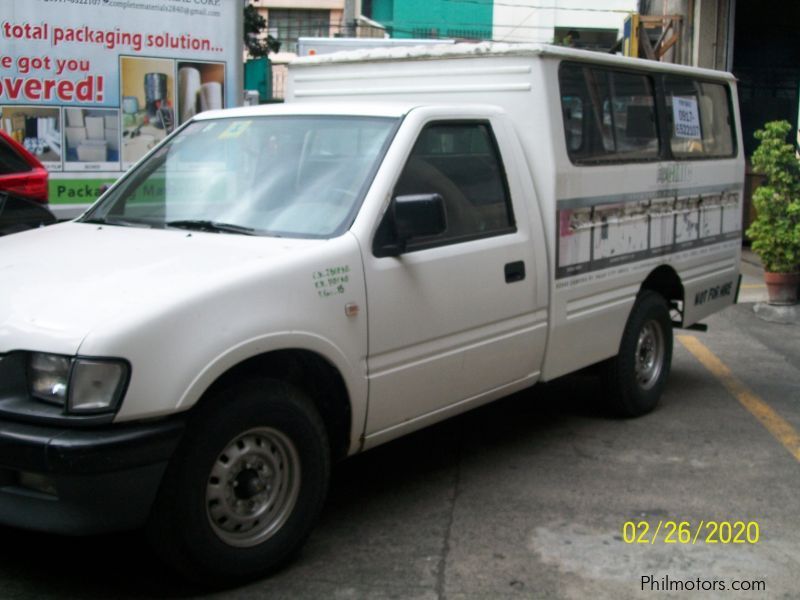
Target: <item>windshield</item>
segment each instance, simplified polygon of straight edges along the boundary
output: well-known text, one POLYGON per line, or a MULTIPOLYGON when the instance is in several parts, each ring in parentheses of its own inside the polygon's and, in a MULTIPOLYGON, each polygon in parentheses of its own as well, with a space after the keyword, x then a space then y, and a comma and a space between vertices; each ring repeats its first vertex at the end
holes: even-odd
POLYGON ((294 237, 331 237, 340 234, 350 226, 395 129, 398 119, 368 117, 321 116, 274 116, 205 120, 191 123, 143 162, 81 220, 87 222, 125 226, 176 227, 206 231, 294 237))

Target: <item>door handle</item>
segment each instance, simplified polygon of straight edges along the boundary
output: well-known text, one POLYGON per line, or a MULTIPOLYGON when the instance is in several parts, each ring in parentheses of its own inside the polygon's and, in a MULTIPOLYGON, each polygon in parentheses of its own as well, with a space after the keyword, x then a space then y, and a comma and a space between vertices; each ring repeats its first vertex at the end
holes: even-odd
POLYGON ((524 261, 517 261, 505 264, 504 269, 505 279, 506 283, 511 283, 524 280, 525 276, 525 266, 524 261))

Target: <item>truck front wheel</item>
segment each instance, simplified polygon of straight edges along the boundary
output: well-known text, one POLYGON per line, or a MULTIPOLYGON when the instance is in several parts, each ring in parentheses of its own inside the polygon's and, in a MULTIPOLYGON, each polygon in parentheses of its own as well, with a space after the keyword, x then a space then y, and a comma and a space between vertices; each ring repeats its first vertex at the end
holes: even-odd
POLYGON ((666 301, 661 295, 645 289, 639 295, 628 319, 623 334, 618 355, 606 362, 604 372, 609 406, 617 415, 625 417, 636 417, 652 411, 658 402, 670 372, 673 345, 672 326, 666 301))
POLYGON ((253 379, 228 389, 200 407, 167 471, 148 528, 151 541, 162 558, 191 579, 204 583, 222 585, 254 578, 275 568, 288 559, 306 539, 322 507, 327 489, 330 467, 329 449, 324 425, 312 402, 298 390, 282 382, 269 379, 253 379))

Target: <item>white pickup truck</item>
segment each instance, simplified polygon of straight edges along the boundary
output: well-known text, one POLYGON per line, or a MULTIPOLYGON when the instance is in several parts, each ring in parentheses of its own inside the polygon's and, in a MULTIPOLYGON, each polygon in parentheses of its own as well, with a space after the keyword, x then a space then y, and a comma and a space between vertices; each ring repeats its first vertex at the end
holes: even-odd
POLYGON ((378 50, 302 59, 291 67, 286 104, 199 114, 144 158, 81 217, 72 222, 0 239, 0 523, 61 533, 85 533, 146 526, 158 552, 185 573, 208 582, 256 577, 288 559, 309 534, 324 502, 331 462, 532 385, 600 362, 606 383, 603 401, 620 416, 637 416, 655 408, 670 372, 673 326, 687 327, 734 302, 738 287, 744 163, 734 78, 729 74, 539 45, 454 45, 441 48, 378 50))

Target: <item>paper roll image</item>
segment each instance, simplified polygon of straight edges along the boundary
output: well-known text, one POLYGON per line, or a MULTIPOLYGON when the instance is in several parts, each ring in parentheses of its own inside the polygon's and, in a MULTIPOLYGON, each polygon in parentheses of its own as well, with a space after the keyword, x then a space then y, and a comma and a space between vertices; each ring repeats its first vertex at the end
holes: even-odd
POLYGON ((212 81, 202 84, 200 91, 200 109, 201 111, 221 109, 223 105, 222 98, 222 86, 220 82, 212 81))
POLYGON ((197 113, 197 107, 198 95, 201 89, 201 77, 198 69, 191 67, 183 67, 178 70, 179 90, 179 121, 182 123, 189 119, 197 113))

